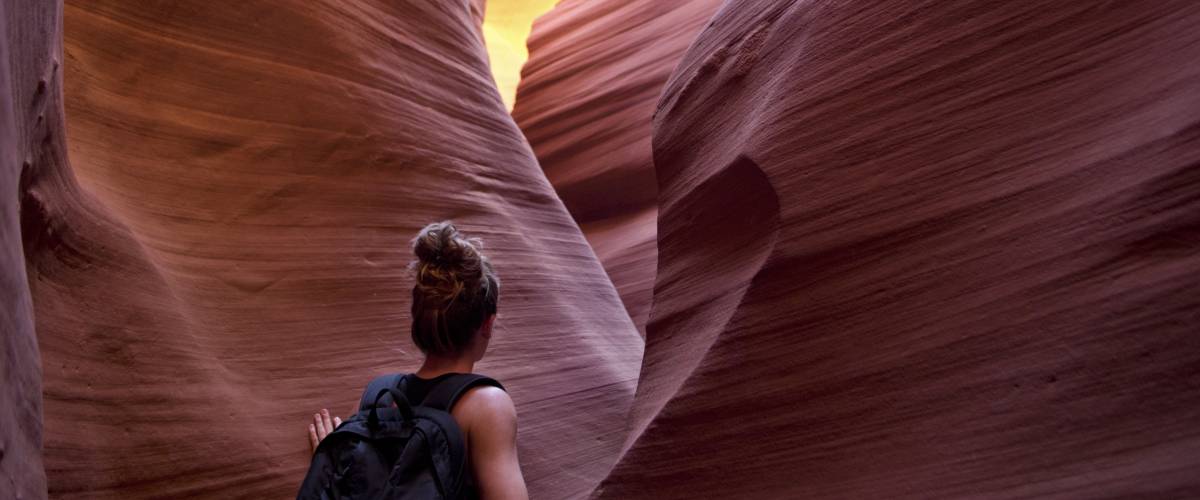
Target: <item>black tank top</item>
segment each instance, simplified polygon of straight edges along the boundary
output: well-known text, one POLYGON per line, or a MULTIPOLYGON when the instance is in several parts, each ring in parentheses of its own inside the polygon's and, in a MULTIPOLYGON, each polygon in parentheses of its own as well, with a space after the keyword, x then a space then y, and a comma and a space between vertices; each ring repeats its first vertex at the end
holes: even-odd
POLYGON ((437 384, 458 373, 453 372, 440 375, 431 379, 425 379, 411 373, 406 379, 405 394, 411 404, 415 406, 420 404, 428 394, 437 384))
MULTIPOLYGON (((404 394, 414 406, 420 404, 429 393, 437 384, 459 373, 450 372, 430 379, 419 378, 416 374, 409 374, 405 379, 404 394)), ((467 466, 468 472, 465 479, 462 496, 463 500, 475 500, 479 498, 478 488, 468 453, 467 466)))

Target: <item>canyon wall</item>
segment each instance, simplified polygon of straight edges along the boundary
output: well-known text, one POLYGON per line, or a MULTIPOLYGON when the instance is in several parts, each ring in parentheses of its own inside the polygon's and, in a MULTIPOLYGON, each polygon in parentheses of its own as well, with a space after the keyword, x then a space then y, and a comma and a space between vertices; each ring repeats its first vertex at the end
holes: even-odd
POLYGON ((59 49, 58 40, 39 33, 56 30, 59 8, 53 3, 22 0, 17 2, 0 2, 0 187, 6 195, 0 197, 0 353, 0 498, 44 498, 47 488, 42 457, 42 398, 41 365, 33 319, 33 309, 26 276, 21 238, 20 200, 15 195, 25 182, 35 156, 40 157, 47 130, 43 109, 56 102, 48 90, 59 74, 53 57, 59 49))
MULTIPOLYGON (((464 232, 482 237, 502 279, 500 314, 491 351, 478 370, 503 380, 518 405, 521 461, 532 494, 539 498, 571 498, 591 491, 618 455, 643 345, 608 278, 544 175, 493 86, 480 34, 482 2, 370 1, 238 2, 219 9, 200 1, 140 3, 69 1, 60 19, 55 3, 24 0, 6 12, 6 34, 20 63, 15 105, 30 101, 37 75, 50 75, 38 113, 8 113, 22 134, 41 126, 19 195, 25 269, 13 255, 13 211, 5 210, 5 281, 28 281, 43 365, 45 470, 51 496, 101 498, 208 496, 282 498, 293 496, 308 462, 305 424, 312 412, 324 406, 343 416, 354 407, 363 384, 380 373, 414 369, 418 356, 408 339, 410 237, 428 221, 453 218, 464 232)), ((18 369, 20 386, 6 382, 4 397, 21 401, 21 411, 36 412, 36 364, 25 314, 5 326, 6 370, 18 369)), ((32 442, 36 420, 4 413, 5 433, 32 442), (10 418, 32 426, 9 432, 10 418)), ((12 159, 6 146, 2 181, 14 188, 12 159)), ((6 477, 40 470, 35 462, 19 470, 3 461, 6 477)), ((19 312, 26 288, 4 297, 19 312)), ((27 492, 41 487, 31 472, 27 492)), ((14 448, 34 460, 37 450, 14 448)))
POLYGON ((1200 64, 1200 4, 1193 2, 807 2, 728 0, 688 52, 668 84, 656 113, 652 151, 658 180, 658 264, 652 313, 627 450, 596 496, 603 498, 861 498, 1192 497, 1200 494, 1200 336, 1200 64))
POLYGON ((512 115, 529 140, 543 170, 584 233, 613 282, 635 324, 643 331, 650 310, 656 260, 656 184, 650 145, 652 114, 660 92, 686 49, 719 5, 721 0, 643 0, 634 2, 603 0, 564 0, 536 21, 528 42, 530 57, 523 69, 512 115))
POLYGON ((503 281, 497 336, 480 370, 503 380, 519 406, 521 461, 534 498, 843 498, 1193 496, 1200 494, 1200 370, 1200 197, 1200 6, 1180 0, 1153 3, 927 2, 842 3, 728 0, 683 56, 654 111, 652 150, 645 143, 650 100, 713 6, 712 2, 565 2, 537 25, 516 114, 545 166, 544 174, 493 87, 479 33, 483 2, 367 1, 243 2, 220 9, 196 0, 144 3, 19 0, 0 4, 0 185, 9 190, 0 224, 0 278, 5 284, 0 361, 0 486, 26 498, 53 497, 291 497, 307 464, 306 418, 320 406, 345 416, 372 375, 413 368, 418 356, 408 342, 408 239, 427 221, 449 218, 484 240, 503 281), (645 321, 651 254, 658 254, 645 347, 633 322, 645 321), (597 248, 593 254, 567 207, 597 248))

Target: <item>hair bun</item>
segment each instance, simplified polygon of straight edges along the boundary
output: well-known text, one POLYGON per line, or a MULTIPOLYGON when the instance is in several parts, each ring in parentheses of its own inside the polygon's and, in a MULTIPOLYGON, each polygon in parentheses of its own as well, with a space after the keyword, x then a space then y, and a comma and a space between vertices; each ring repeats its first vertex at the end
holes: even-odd
POLYGON ((498 301, 499 283, 494 270, 486 257, 481 254, 482 241, 461 235, 449 220, 426 225, 411 242, 416 259, 410 267, 415 271, 412 310, 412 335, 415 344, 425 353, 448 354, 462 353, 488 316, 496 313, 498 301))
POLYGON ((443 221, 429 224, 419 232, 413 243, 413 252, 419 260, 419 264, 447 270, 459 274, 459 278, 469 280, 477 277, 481 270, 481 255, 476 247, 478 243, 462 236, 450 221, 443 221))

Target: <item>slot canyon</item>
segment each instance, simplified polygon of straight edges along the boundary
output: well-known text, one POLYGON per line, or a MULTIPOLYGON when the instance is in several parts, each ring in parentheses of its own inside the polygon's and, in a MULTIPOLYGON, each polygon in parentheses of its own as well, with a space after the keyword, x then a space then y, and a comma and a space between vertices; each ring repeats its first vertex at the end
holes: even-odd
POLYGON ((518 451, 530 498, 1187 498, 1200 496, 1200 50, 1200 3, 1188 0, 1150 2, 714 0, 560 0, 533 21, 512 103, 485 41, 485 0, 286 0, 274 2, 7 0, 0 2, 0 275, 4 315, 0 317, 0 498, 292 498, 312 456, 303 430, 316 408, 351 413, 368 379, 417 366, 422 354, 410 343, 411 237, 428 222, 448 219, 482 241, 503 282, 494 341, 477 370, 503 381, 519 412, 518 451))

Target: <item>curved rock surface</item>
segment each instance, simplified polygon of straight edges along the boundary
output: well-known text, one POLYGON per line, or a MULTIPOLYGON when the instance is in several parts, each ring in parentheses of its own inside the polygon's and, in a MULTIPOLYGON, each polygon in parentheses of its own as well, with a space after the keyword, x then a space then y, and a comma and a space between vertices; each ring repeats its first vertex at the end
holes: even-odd
POLYGON ((643 331, 650 310, 656 260, 656 188, 650 144, 652 114, 660 92, 688 46, 719 5, 721 0, 564 0, 535 22, 528 44, 530 56, 524 67, 512 115, 526 135, 546 175, 584 233, 613 282, 635 324, 643 331))
MULTIPOLYGON (((408 339, 408 240, 428 221, 452 217, 463 230, 483 238, 503 281, 497 339, 480 370, 504 381, 521 413, 520 453, 531 493, 542 499, 584 496, 609 471, 619 451, 623 421, 633 394, 643 343, 603 270, 549 184, 494 88, 480 37, 482 2, 370 1, 237 2, 219 10, 200 0, 139 4, 74 0, 65 5, 65 53, 55 3, 24 0, 6 13, 6 39, 35 40, 11 45, 22 61, 13 75, 18 105, 28 100, 33 69, 51 75, 38 145, 20 194, 25 263, 44 367, 44 457, 50 495, 107 498, 194 496, 280 498, 293 496, 308 462, 305 419, 323 405, 343 415, 354 406, 363 383, 376 374, 415 368, 417 356, 408 339), (64 54, 65 86, 48 65, 64 54), (47 7, 49 17, 25 17, 47 7)), ((36 368, 13 361, 30 355, 28 314, 5 325, 5 370, 18 366, 20 387, 5 382, 4 439, 33 437, 33 427, 10 431, 9 397, 36 411, 36 368)), ((4 211, 5 281, 24 280, 12 252, 12 211, 4 211)), ((5 137, 3 185, 13 187, 14 169, 5 137)), ((24 133, 34 128, 32 113, 7 113, 24 133)), ((39 469, 35 461, 19 470, 3 461, 6 477, 39 469)), ((27 492, 45 487, 31 472, 27 492)), ((8 304, 27 300, 23 286, 8 304)))
MULTIPOLYGON (((503 379, 519 405, 523 469, 536 498, 841 498, 1195 496, 1200 458, 1200 319, 1200 169, 1200 6, 1181 0, 1148 3, 934 2, 837 3, 729 0, 683 58, 659 102, 654 131, 659 263, 641 376, 633 392, 643 345, 603 270, 550 186, 493 88, 479 35, 482 2, 367 1, 243 2, 222 11, 196 0, 129 5, 78 0, 67 5, 65 53, 59 3, 19 0, 0 4, 0 187, 10 189, 0 223, 0 278, 5 284, 0 351, 0 486, 21 495, 102 498, 207 496, 290 497, 307 463, 303 421, 318 406, 348 410, 371 375, 413 367, 416 357, 407 340, 407 240, 426 221, 450 217, 485 240, 504 281, 497 341, 481 369, 503 379)), ((579 192, 644 194, 638 160, 597 176, 603 165, 579 170, 579 192)), ((603 259, 607 240, 634 250, 620 266, 645 266, 632 242, 647 218, 645 210, 588 231, 603 259)), ((643 102, 645 89, 623 74, 662 70, 646 57, 594 73, 623 90, 606 98, 643 102)), ((531 108, 519 115, 565 155, 590 141, 557 132, 531 108)), ((628 125, 594 128, 582 128, 642 138, 628 125)), ((622 140, 594 138, 616 158, 622 140)), ((606 44, 659 55, 657 45, 606 44)))
POLYGON ((0 326, 0 498, 45 498, 46 484, 41 450, 42 428, 41 366, 33 319, 33 309, 26 276, 21 238, 20 200, 14 196, 25 182, 35 154, 39 154, 46 131, 44 108, 57 104, 49 90, 49 82, 58 78, 58 72, 53 67, 52 57, 59 49, 58 40, 38 34, 56 29, 58 9, 53 3, 28 0, 0 3, 0 187, 6 195, 0 197, 0 326))
POLYGON ((604 498, 860 498, 1191 497, 1200 492, 1200 370, 1200 251, 1200 5, 1186 0, 1145 3, 950 2, 808 2, 729 0, 694 44, 670 81, 656 114, 653 147, 659 190, 659 255, 654 304, 626 453, 596 496, 604 498))

